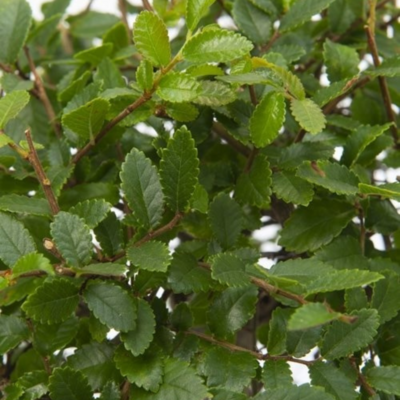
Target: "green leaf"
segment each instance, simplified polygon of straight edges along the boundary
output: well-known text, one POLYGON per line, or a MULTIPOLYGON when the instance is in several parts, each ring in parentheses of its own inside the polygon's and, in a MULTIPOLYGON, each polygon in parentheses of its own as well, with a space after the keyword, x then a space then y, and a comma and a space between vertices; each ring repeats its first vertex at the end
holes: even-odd
POLYGON ((326 244, 341 233, 341 231, 345 228, 355 215, 355 209, 349 205, 336 200, 326 200, 315 200, 306 208, 299 208, 294 211, 291 216, 286 222, 282 231, 279 243, 288 250, 296 251, 300 253, 306 251, 313 251, 326 244), (329 214, 325 210, 330 210, 329 214))
POLYGON ((195 29, 201 19, 207 12, 215 0, 188 0, 186 4, 186 21, 187 27, 191 32, 195 29))
POLYGON ((17 346, 21 342, 28 339, 30 335, 30 332, 24 320, 13 315, 9 316, 1 314, 0 317, 0 354, 6 354, 10 350, 17 346))
POLYGON ((21 307, 27 315, 34 320, 46 324, 54 324, 64 321, 70 317, 77 307, 79 300, 78 291, 79 293, 79 288, 73 283, 66 279, 53 279, 45 282, 32 293, 21 307))
POLYGON ((35 251, 35 245, 31 236, 21 223, 5 213, 0 213, 0 258, 7 266, 11 267, 17 262, 20 257, 35 251))
MULTIPOLYGON (((0 198, 0 211, 6 211, 16 213, 37 215, 42 216, 50 216, 51 212, 47 200, 39 198, 23 196, 24 195, 11 194, 2 196, 0 198)), ((3 136, 2 134, 0 138, 3 136)))
POLYGON ((132 353, 126 350, 123 346, 119 346, 115 353, 115 362, 122 375, 127 377, 128 381, 135 384, 137 386, 149 391, 157 392, 163 380, 163 363, 162 358, 154 354, 147 353, 144 355, 136 357, 132 355, 132 353))
POLYGON ((221 82, 204 80, 200 82, 201 88, 197 97, 193 101, 194 103, 211 107, 225 105, 234 102, 236 99, 236 93, 228 86, 221 82))
POLYGON ((379 76, 392 77, 399 76, 400 74, 400 56, 397 55, 392 57, 384 59, 383 61, 378 67, 364 71, 364 74, 367 74, 374 77, 379 76))
POLYGON ((242 211, 239 205, 228 195, 222 193, 215 197, 209 208, 209 217, 212 230, 218 242, 226 249, 234 246, 241 232, 243 226, 242 211))
POLYGON ((166 272, 170 263, 171 259, 169 254, 169 250, 167 245, 161 242, 157 241, 150 241, 145 243, 138 247, 133 247, 128 249, 127 254, 129 260, 134 266, 144 270, 153 271, 166 272))
POLYGON ((235 255, 227 253, 223 254, 219 254, 212 259, 212 277, 221 283, 230 286, 235 287, 246 286, 250 284, 250 279, 245 270, 245 265, 243 261, 235 255))
POLYGON ((207 382, 208 386, 213 387, 221 386, 226 387, 235 392, 241 392, 245 386, 249 386, 251 379, 255 377, 258 366, 257 359, 251 354, 243 352, 234 352, 221 348, 214 348, 207 352, 204 367, 204 371, 207 378, 207 382))
POLYGON ((175 72, 169 72, 168 74, 164 75, 161 79, 157 88, 157 94, 164 100, 174 103, 189 102, 194 100, 200 93, 200 84, 196 80, 196 79, 187 74, 175 72))
POLYGON ((108 382, 103 388, 101 395, 100 400, 120 400, 120 391, 117 385, 113 382, 108 382))
POLYGON ((118 277, 124 276, 127 270, 127 265, 121 264, 102 262, 104 263, 91 264, 77 270, 78 275, 92 275, 109 276, 107 277, 114 276, 120 276, 118 277))
POLYGON ((358 66, 360 60, 357 52, 354 48, 333 42, 328 39, 324 44, 324 50, 323 55, 325 64, 327 68, 328 77, 331 82, 338 81, 357 75, 359 71, 358 66))
POLYGON ((126 158, 122 166, 120 176, 122 183, 121 187, 124 192, 130 207, 138 222, 146 229, 156 226, 160 221, 163 211, 163 196, 162 189, 157 171, 148 158, 141 152, 133 148, 126 158))
POLYGON ((187 294, 193 292, 199 292, 208 290, 211 285, 211 281, 210 272, 199 266, 195 257, 190 254, 175 252, 169 270, 168 281, 175 293, 183 293, 187 294))
POLYGON ((171 52, 167 29, 163 22, 155 13, 147 11, 142 11, 138 16, 135 21, 133 29, 133 36, 135 44, 138 50, 143 56, 146 59, 156 66, 165 66, 169 63, 171 56, 171 52))
POLYGON ((324 304, 320 303, 308 303, 296 309, 294 313, 291 316, 288 322, 288 330, 302 330, 311 328, 328 323, 339 318, 341 314, 328 310, 324 304))
POLYGON ((91 64, 91 66, 97 66, 112 53, 113 47, 112 43, 105 43, 105 44, 95 47, 83 50, 75 54, 74 58, 83 62, 91 64))
POLYGON ((213 30, 209 31, 202 31, 191 38, 184 46, 182 52, 183 58, 194 63, 221 62, 227 62, 241 57, 249 53, 253 48, 252 43, 242 36, 231 31, 223 30, 213 30))
POLYGON ((311 19, 312 16, 319 13, 330 5, 334 0, 300 0, 302 1, 297 1, 291 6, 289 10, 282 19, 280 26, 280 31, 283 32, 290 30, 299 26, 311 19))
POLYGON ((179 122, 187 122, 195 120, 199 116, 199 112, 196 106, 189 103, 167 103, 165 110, 168 115, 172 118, 179 122))
POLYGON ((305 383, 304 385, 298 386, 294 385, 290 387, 281 387, 272 391, 261 393, 254 397, 253 400, 333 400, 335 399, 332 395, 327 393, 320 387, 311 387, 305 383))
POLYGON ((235 23, 246 36, 256 44, 261 45, 266 44, 271 36, 272 22, 271 17, 260 8, 252 4, 252 2, 248 0, 236 0, 233 5, 232 14, 235 23))
POLYGON ((354 400, 358 399, 358 393, 354 389, 354 384, 344 372, 331 363, 317 362, 310 366, 310 374, 312 385, 323 387, 326 391, 328 393, 332 394, 337 400, 354 400))
POLYGON ((17 60, 18 55, 22 48, 26 40, 31 24, 31 8, 26 0, 2 0, 0 4, 0 36, 2 39, 2 45, 0 49, 0 62, 7 64, 11 64, 17 60))
POLYGON ((191 367, 190 368, 186 362, 171 358, 165 361, 163 381, 157 393, 151 394, 140 389, 136 389, 133 387, 131 391, 131 398, 138 400, 175 400, 179 399, 192 400, 201 400, 207 397, 207 390, 200 378, 191 367))
POLYGON ((286 386, 292 386, 292 379, 291 372, 290 368, 288 364, 285 360, 266 360, 262 369, 261 381, 264 385, 264 387, 267 391, 286 386))
POLYGON ((303 129, 312 134, 317 134, 321 132, 325 127, 326 123, 325 117, 322 112, 320 108, 310 99, 304 99, 300 100, 294 99, 291 102, 291 111, 293 116, 303 129))
POLYGON ((337 321, 333 322, 328 328, 321 347, 321 353, 324 358, 331 360, 347 356, 355 352, 360 350, 368 345, 376 334, 379 326, 379 319, 378 312, 373 309, 368 310, 364 309, 353 313, 350 315, 357 317, 356 321, 350 324, 345 322, 337 321))
POLYGON ((283 95, 281 93, 271 92, 264 96, 263 98, 257 106, 250 120, 250 134, 253 142, 258 148, 263 147, 272 142, 277 136, 285 120, 285 104, 283 95))
POLYGON ((253 206, 262 207, 268 206, 270 202, 271 188, 271 172, 267 158, 263 155, 259 154, 255 158, 251 166, 250 171, 242 173, 238 179, 235 191, 235 198, 241 203, 249 204, 253 206))
POLYGON ((373 367, 368 369, 366 373, 367 380, 370 385, 376 389, 385 393, 400 396, 400 382, 398 378, 400 373, 400 367, 396 366, 382 366, 378 367, 373 367))
POLYGON ((122 248, 122 244, 123 240, 122 235, 121 224, 114 213, 110 213, 94 230, 97 239, 100 243, 102 250, 109 256, 115 255, 122 248))
POLYGON ((134 356, 138 356, 144 353, 152 341, 154 336, 156 323, 154 313, 150 305, 143 299, 136 299, 137 309, 137 316, 136 329, 121 333, 121 339, 126 349, 130 351, 134 356))
POLYGON ((312 185, 303 179, 297 176, 293 172, 289 171, 276 172, 272 177, 272 188, 277 197, 283 200, 287 203, 292 203, 300 205, 307 206, 311 201, 313 199, 314 193, 312 185))
POLYGON ((257 289, 254 285, 249 287, 239 288, 229 288, 222 292, 222 294, 216 298, 209 309, 207 317, 208 319, 208 324, 212 332, 218 337, 225 338, 243 327, 253 315, 255 311, 255 305, 257 301, 257 289))
POLYGON ((92 342, 79 347, 74 354, 68 357, 67 364, 74 369, 83 373, 83 375, 87 378, 90 385, 94 390, 99 389, 105 385, 108 381, 113 380, 118 382, 120 380, 120 376, 113 361, 114 353, 114 348, 106 343, 100 343, 92 342))
MULTIPOLYGON (((332 83, 328 86, 321 87, 314 95, 312 99, 320 108, 324 106, 334 99, 345 93, 345 92, 351 88, 353 82, 356 83, 356 78, 351 78, 350 80, 346 79, 336 82, 332 83)), ((329 125, 329 119, 328 122, 329 125)))
POLYGON ((32 271, 43 271, 50 275, 54 275, 55 273, 50 261, 41 254, 35 253, 31 253, 21 257, 12 267, 13 277, 17 277, 19 275, 32 271))
POLYGON ((268 339, 267 343, 268 353, 273 356, 282 354, 286 352, 287 328, 287 322, 290 314, 290 310, 277 307, 272 313, 271 322, 270 320, 269 326, 268 339))
POLYGON ((89 228, 85 225, 83 220, 76 215, 65 212, 60 212, 55 216, 54 221, 51 225, 51 233, 58 250, 68 263, 76 267, 80 267, 89 262, 92 254, 92 239, 89 228))
POLYGON ((96 98, 88 103, 62 116, 62 124, 85 140, 94 140, 94 138, 100 131, 104 123, 107 111, 109 110, 110 104, 106 99, 96 98))
POLYGON ((146 60, 142 60, 139 65, 136 72, 136 80, 140 88, 144 91, 148 91, 152 89, 154 77, 153 68, 152 64, 148 61, 146 60))
POLYGON ((199 161, 197 157, 197 150, 193 139, 190 132, 184 127, 182 127, 175 132, 173 137, 168 142, 167 148, 163 150, 160 165, 160 176, 164 194, 169 207, 173 212, 185 211, 188 206, 196 185, 198 179, 199 169, 199 161))
MULTIPOLYGON (((361 183, 358 185, 360 193, 368 195, 375 195, 386 198, 392 199, 398 201, 400 200, 400 183, 393 183, 385 184, 378 186, 371 185, 363 183, 361 183)), ((0 200, 1 202, 1 197, 0 200)))
POLYGON ((106 282, 94 281, 87 285, 84 294, 85 301, 87 302, 89 308, 100 321, 109 327, 119 331, 126 332, 136 328, 137 309, 132 297, 124 290, 120 287, 106 282))
POLYGON ((103 200, 104 199, 99 200, 93 199, 95 200, 88 200, 79 203, 75 206, 69 209, 69 213, 76 215, 86 222, 87 226, 92 229, 98 225, 104 219, 111 208, 111 204, 103 200))
POLYGON ((7 146, 9 144, 11 144, 15 142, 8 136, 1 132, 0 133, 0 148, 7 146))
POLYGON ((315 162, 304 162, 297 170, 297 176, 311 183, 322 187, 337 194, 348 195, 355 195, 358 191, 358 180, 355 174, 345 166, 328 161, 322 160, 315 162))
POLYGON ((126 85, 121 73, 116 64, 107 57, 103 58, 97 68, 96 74, 94 76, 94 82, 101 82, 102 88, 104 90, 116 88, 120 87, 124 89, 126 85))
POLYGON ((80 371, 76 371, 68 367, 56 368, 51 376, 49 380, 49 389, 52 400, 87 400, 92 398, 93 394, 90 388, 88 381, 80 371))
POLYGON ((388 130, 391 124, 386 124, 384 125, 380 125, 368 126, 370 125, 361 126, 354 132, 350 135, 344 147, 342 156, 341 161, 345 166, 351 167, 355 165, 362 152, 366 149, 366 147, 387 130, 388 130))
MULTIPOLYGON (((0 130, 4 128, 8 122, 16 117, 25 107, 28 103, 30 99, 28 92, 26 91, 17 90, 10 93, 0 99, 0 130)), ((1 4, 0 6, 0 14, 1 12, 1 4)), ((7 139, 7 135, 3 137, 7 139)), ((16 3, 21 1, 16 0, 16 3)), ((1 134, 0 138, 4 136, 1 134)))

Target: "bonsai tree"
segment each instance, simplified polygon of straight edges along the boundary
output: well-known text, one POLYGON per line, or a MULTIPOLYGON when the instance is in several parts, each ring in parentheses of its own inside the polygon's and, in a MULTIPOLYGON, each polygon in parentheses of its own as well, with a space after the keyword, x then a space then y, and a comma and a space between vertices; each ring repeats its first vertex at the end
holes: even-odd
POLYGON ((119 17, 87 9, 78 15, 65 15, 70 0, 56 0, 43 4, 44 21, 34 21, 27 0, 0 0, 0 312, 1 391, 4 399, 101 400, 280 400, 400 399, 400 219, 396 207, 400 192, 394 168, 400 167, 398 109, 400 99, 399 14, 395 1, 327 0, 154 0, 137 7, 124 0, 119 0, 119 17), (289 367, 299 363, 309 374, 311 381, 298 387, 289 367))

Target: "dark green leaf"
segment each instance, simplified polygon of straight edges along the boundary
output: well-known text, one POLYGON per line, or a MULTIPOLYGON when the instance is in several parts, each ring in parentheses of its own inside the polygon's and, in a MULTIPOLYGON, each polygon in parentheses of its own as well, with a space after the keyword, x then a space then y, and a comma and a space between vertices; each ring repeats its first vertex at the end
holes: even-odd
POLYGON ((111 43, 108 43, 92 48, 87 49, 79 52, 74 55, 74 58, 87 63, 91 64, 92 66, 96 66, 102 62, 106 57, 110 55, 113 49, 113 45, 111 43))
POLYGON ((287 386, 292 386, 292 378, 290 368, 288 364, 285 360, 267 360, 264 364, 262 371, 261 379, 263 383, 266 390, 272 390, 280 387, 287 386))
POLYGON ((29 338, 30 334, 28 327, 22 319, 15 316, 0 315, 0 354, 6 354, 10 350, 17 346, 20 342, 29 338))
POLYGON ((33 197, 29 197, 15 194, 11 194, 0 197, 0 211, 6 211, 16 213, 28 214, 44 216, 50 216, 51 214, 50 208, 47 200, 33 197))
POLYGON ((92 229, 98 225, 104 219, 111 208, 111 204, 108 203, 102 199, 100 200, 88 200, 84 202, 79 203, 75 206, 69 209, 69 213, 74 214, 83 219, 88 227, 92 229))
POLYGON ((257 400, 319 400, 333 400, 335 399, 332 395, 327 393, 320 387, 311 387, 306 384, 300 386, 282 387, 266 393, 260 393, 252 399, 257 400))
POLYGON ((127 254, 129 259, 133 265, 141 269, 152 271, 166 272, 171 260, 168 247, 164 243, 157 241, 150 241, 145 243, 138 247, 129 248, 127 254))
POLYGON ((250 281, 249 277, 245 271, 245 266, 244 262, 233 254, 226 253, 224 254, 220 254, 214 257, 212 261, 212 277, 220 282, 229 286, 236 287, 244 286, 248 285, 250 281))
POLYGON ((68 367, 60 368, 55 369, 49 380, 49 389, 52 400, 87 400, 92 398, 93 394, 87 380, 80 371, 76 371, 68 367))
POLYGON ((50 275, 54 275, 55 273, 53 267, 48 259, 41 254, 35 253, 30 253, 21 257, 12 268, 13 276, 16 277, 19 275, 27 273, 33 271, 43 271, 50 275))
POLYGON ((396 366, 381 366, 379 367, 374 367, 367 370, 367 380, 370 385, 378 390, 388 394, 393 394, 400 397, 400 382, 398 378, 400 373, 400 367, 396 366))
POLYGON ((283 200, 287 203, 292 203, 307 206, 311 201, 313 199, 314 193, 312 185, 305 180, 297 176, 293 172, 289 171, 284 171, 276 173, 272 176, 272 186, 273 190, 277 197, 283 200))

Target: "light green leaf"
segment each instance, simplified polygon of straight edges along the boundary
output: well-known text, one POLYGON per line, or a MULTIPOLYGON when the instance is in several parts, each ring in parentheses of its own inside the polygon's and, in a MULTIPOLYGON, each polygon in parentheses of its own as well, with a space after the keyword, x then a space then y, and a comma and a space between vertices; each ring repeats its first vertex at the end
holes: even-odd
POLYGON ((207 352, 204 368, 205 375, 207 376, 207 382, 208 386, 213 387, 224 386, 235 392, 241 392, 245 386, 249 386, 251 379, 255 377, 258 366, 257 359, 251 354, 244 352, 234 352, 218 347, 207 352))
POLYGON ((305 90, 303 85, 300 79, 288 69, 272 64, 270 64, 270 67, 276 74, 281 80, 284 88, 287 91, 298 100, 305 100, 305 90))
POLYGON ((209 217, 212 230, 218 242, 225 248, 230 248, 235 244, 241 232, 243 226, 242 211, 239 205, 229 195, 221 193, 216 197, 210 205, 209 212, 209 217))
POLYGON ((162 189, 157 171, 148 158, 141 152, 134 148, 127 156, 125 161, 122 166, 120 176, 122 183, 121 187, 124 192, 130 207, 138 222, 145 228, 150 228, 156 226, 160 221, 163 211, 163 194, 162 189))
POLYGON ((146 59, 156 66, 165 66, 169 63, 171 56, 171 52, 167 29, 164 23, 155 13, 147 11, 143 11, 138 16, 135 21, 133 29, 133 36, 136 48, 143 56, 146 59))
POLYGON ((112 43, 108 43, 95 47, 83 50, 75 54, 74 58, 83 62, 91 64, 93 66, 97 66, 112 53, 113 47, 112 43))
POLYGON ((230 87, 225 84, 221 82, 215 81, 210 81, 204 80, 200 82, 201 88, 197 97, 193 101, 194 103, 207 106, 218 106, 225 105, 231 103, 236 100, 236 94, 230 87))
MULTIPOLYGON (((395 200, 400 202, 400 183, 393 183, 385 184, 378 186, 371 185, 363 183, 361 183, 358 185, 360 193, 368 195, 374 195, 395 200)), ((0 200, 1 202, 1 197, 0 200)))
POLYGON ((98 225, 104 219, 111 208, 111 204, 106 202, 102 199, 96 199, 92 200, 88 200, 79 203, 75 206, 69 209, 69 213, 76 215, 86 222, 87 226, 92 229, 98 225))
POLYGON ((2 39, 2 44, 0 48, 0 62, 11 64, 16 61, 17 57, 25 42, 31 25, 31 9, 28 2, 25 0, 2 0, 0 4, 0 36, 2 39))
POLYGON ((330 5, 334 0, 297 0, 290 8, 286 15, 282 18, 280 27, 280 31, 283 32, 290 30, 299 26, 311 19, 312 16, 319 13, 330 5))
POLYGON ((275 173, 272 177, 272 188, 277 197, 283 200, 287 203, 292 203, 300 205, 307 206, 311 201, 313 199, 314 193, 312 185, 303 179, 295 175, 295 173, 290 171, 283 171, 275 173))
POLYGON ((76 308, 79 301, 79 295, 78 297, 79 288, 69 280, 65 279, 56 279, 52 280, 48 280, 38 287, 35 292, 31 294, 21 307, 27 315, 34 320, 46 324, 53 324, 61 322, 69 318, 76 308))
POLYGON ((215 77, 224 75, 224 71, 219 67, 215 65, 209 64, 202 64, 200 65, 193 65, 186 69, 186 73, 196 78, 208 76, 215 76, 215 77))
POLYGON ((325 127, 326 123, 325 117, 322 112, 320 108, 310 99, 305 99, 299 100, 295 99, 291 101, 291 111, 293 116, 303 129, 312 134, 317 134, 321 132, 325 127))
POLYGON ((239 288, 229 288, 222 292, 222 294, 215 299, 208 311, 208 324, 211 331, 218 337, 225 338, 243 327, 253 315, 255 311, 255 307, 257 300, 257 289, 254 285, 249 287, 239 288))
POLYGON ((88 103, 62 116, 62 124, 82 138, 88 140, 93 140, 96 135, 102 128, 108 109, 109 111, 110 104, 106 99, 96 98, 88 103))
POLYGON ((21 257, 12 268, 13 274, 14 277, 32 271, 43 271, 50 275, 54 275, 55 273, 53 268, 49 260, 41 254, 37 253, 31 253, 21 257))
POLYGON ((142 60, 139 65, 136 72, 136 80, 140 88, 144 91, 148 91, 152 89, 154 76, 152 64, 148 61, 146 60, 142 60))
POLYGON ((68 263, 76 267, 80 267, 89 262, 92 254, 92 239, 89 228, 84 223, 82 219, 75 215, 63 211, 56 214, 54 221, 51 225, 51 233, 58 250, 68 263))
POLYGON ((326 391, 328 393, 332 394, 338 400, 354 400, 358 399, 358 393, 354 389, 354 385, 350 378, 341 370, 331 363, 318 362, 311 365, 309 370, 310 372, 311 381, 313 385, 323 387, 326 391))
POLYGON ((335 200, 315 200, 306 208, 299 208, 294 211, 291 216, 286 222, 282 231, 279 243, 288 250, 296 251, 300 253, 306 251, 313 251, 328 243, 335 237, 345 228, 355 215, 355 210, 351 205, 335 200))
POLYGON ((337 194, 348 195, 355 195, 358 191, 358 179, 354 173, 345 166, 329 161, 322 160, 315 162, 304 162, 297 170, 297 176, 311 183, 322 187, 337 194))
POLYGON ((163 150, 160 165, 160 176, 164 194, 169 208, 175 212, 185 211, 188 206, 196 185, 198 179, 199 169, 199 161, 197 157, 197 150, 193 139, 190 132, 184 126, 176 131, 171 139, 169 139, 167 148, 163 150))
POLYGON ((124 290, 120 287, 106 282, 95 281, 88 284, 84 292, 84 296, 89 308, 100 321, 109 327, 119 331, 126 332, 136 328, 137 309, 132 297, 124 290))
POLYGON ((17 346, 20 342, 29 338, 30 332, 24 320, 13 315, 10 316, 1 314, 0 317, 0 354, 6 354, 10 350, 17 346))
POLYGON ((262 369, 261 381, 263 382, 264 386, 267 391, 275 389, 280 387, 287 386, 292 386, 293 382, 289 365, 285 360, 266 360, 262 369))
POLYGON ((236 287, 245 286, 250 283, 250 279, 245 270, 245 265, 243 261, 234 255, 227 253, 219 254, 212 259, 212 277, 221 283, 229 286, 236 287))
POLYGON ((400 382, 398 378, 400 373, 400 367, 396 366, 382 366, 378 367, 373 367, 368 369, 366 373, 367 380, 370 385, 376 389, 385 393, 400 396, 400 382))
POLYGON ((270 203, 271 187, 271 170, 266 156, 260 154, 257 155, 252 164, 250 171, 242 173, 239 177, 236 185, 235 194, 235 198, 241 203, 249 204, 253 206, 262 207, 266 207, 270 203))
MULTIPOLYGON (((14 91, 1 98, 0 99, 0 130, 4 128, 9 121, 17 116, 24 107, 29 103, 30 97, 27 91, 17 90, 19 91, 14 91)), ((1 133, 0 138, 3 137, 3 141, 9 137, 2 134, 1 133)), ((0 6, 0 16, 1 14, 1 4, 0 6)), ((15 1, 19 3, 19 0, 15 1)))
POLYGON ((383 61, 379 66, 374 69, 369 69, 365 71, 364 70, 364 74, 367 74, 374 77, 379 76, 392 77, 399 76, 400 74, 400 56, 397 55, 392 57, 384 59, 383 61))
POLYGON ((250 120, 250 133, 252 141, 258 148, 263 147, 272 142, 277 136, 285 120, 285 103, 283 95, 281 93, 271 92, 264 96, 263 98, 257 106, 250 120))
POLYGON ((165 110, 168 115, 172 118, 179 122, 187 122, 195 120, 199 116, 199 112, 196 106, 189 103, 167 103, 165 110))
POLYGON ((155 354, 150 354, 148 353, 137 357, 133 356, 131 352, 127 351, 123 346, 119 346, 115 353, 115 362, 122 375, 127 377, 128 381, 135 384, 137 386, 149 391, 157 392, 163 380, 163 359, 155 354))
POLYGON ((7 146, 9 144, 15 143, 14 142, 10 137, 6 135, 2 132, 0 130, 0 148, 7 146))
MULTIPOLYGON (((51 212, 47 200, 39 198, 33 197, 29 197, 21 195, 13 194, 2 196, 0 198, 0 210, 5 211, 16 213, 29 214, 43 216, 50 216, 51 212)), ((0 135, 0 139, 1 137, 4 135, 0 135)))
POLYGON ((94 274, 92 275, 111 276, 123 276, 127 270, 127 265, 121 264, 102 262, 102 263, 91 264, 77 270, 77 274, 82 275, 89 275, 94 274))
POLYGON ((170 72, 162 77, 157 88, 157 94, 164 100, 174 103, 189 102, 195 99, 201 92, 200 85, 196 80, 196 79, 187 74, 175 72, 170 72))
POLYGON ((324 304, 320 303, 308 303, 296 309, 294 313, 291 316, 288 322, 288 330, 302 330, 312 328, 338 319, 342 314, 334 312, 328 310, 324 304))
POLYGON ((152 308, 145 300, 139 298, 136 299, 137 309, 137 317, 136 328, 127 332, 121 332, 121 339, 126 349, 130 351, 135 356, 142 355, 152 342, 155 331, 155 327, 156 323, 154 314, 152 308))
POLYGON ((170 263, 171 259, 169 252, 168 246, 162 242, 156 241, 150 241, 145 243, 138 247, 132 247, 128 249, 127 254, 129 260, 132 264, 134 266, 144 270, 153 271, 166 272, 170 263))
POLYGON ((31 236, 21 223, 5 213, 0 213, 0 258, 7 266, 11 267, 17 262, 20 257, 35 251, 35 245, 31 236))
POLYGON ((215 0, 188 0, 186 4, 186 19, 187 27, 191 32, 195 29, 201 19, 207 12, 215 0))
POLYGON ((90 388, 88 381, 80 371, 76 371, 68 367, 61 368, 56 368, 51 376, 49 380, 49 389, 52 400, 87 400, 92 398, 93 394, 90 388))
POLYGON ((345 322, 337 321, 333 322, 329 327, 323 341, 321 349, 321 353, 324 358, 331 360, 347 356, 369 345, 376 334, 379 326, 379 319, 378 312, 373 309, 368 310, 364 309, 353 313, 350 315, 357 317, 356 321, 350 324, 345 322))
POLYGON ((231 31, 223 30, 210 30, 208 31, 202 31, 191 38, 185 45, 182 51, 183 58, 189 61, 195 63, 220 62, 227 62, 241 57, 249 53, 253 48, 252 43, 242 36, 231 31))

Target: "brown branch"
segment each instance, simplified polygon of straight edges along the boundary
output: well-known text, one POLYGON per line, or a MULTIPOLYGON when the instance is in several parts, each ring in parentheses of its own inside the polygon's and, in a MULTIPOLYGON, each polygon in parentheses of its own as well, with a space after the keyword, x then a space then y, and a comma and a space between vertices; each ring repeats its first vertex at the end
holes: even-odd
POLYGON ((249 85, 248 87, 251 101, 254 106, 256 107, 258 105, 258 101, 254 86, 255 85, 249 85))
POLYGON ((360 384, 365 390, 368 394, 370 396, 375 396, 376 392, 375 391, 369 384, 366 380, 362 373, 361 373, 357 364, 354 358, 350 358, 350 363, 353 368, 356 372, 358 377, 358 380, 360 384))
POLYGON ((151 11, 153 12, 154 10, 152 6, 151 5, 148 0, 142 0, 143 8, 146 10, 151 11))
POLYGON ((57 121, 55 112, 50 101, 48 97, 41 78, 38 73, 36 67, 32 58, 29 51, 29 48, 25 45, 24 50, 31 71, 34 76, 35 80, 35 85, 39 98, 43 104, 47 115, 52 126, 58 138, 62 137, 61 127, 57 121))
POLYGON ((126 27, 127 31, 130 32, 128 20, 127 15, 127 7, 126 0, 118 0, 118 7, 120 11, 122 21, 126 27))
POLYGON ((240 153, 246 157, 250 155, 251 151, 249 148, 238 141, 229 134, 221 124, 217 122, 213 122, 212 129, 216 134, 224 140, 233 148, 240 153))
POLYGON ((25 132, 29 148, 28 159, 34 169, 38 179, 43 189, 45 195, 50 207, 51 211, 53 215, 57 214, 60 210, 57 200, 51 187, 51 182, 47 177, 41 163, 35 148, 32 138, 30 130, 28 128, 25 132))
POLYGON ((275 42, 280 36, 280 34, 278 30, 276 30, 272 36, 268 43, 261 47, 261 52, 267 52, 272 46, 275 42))

